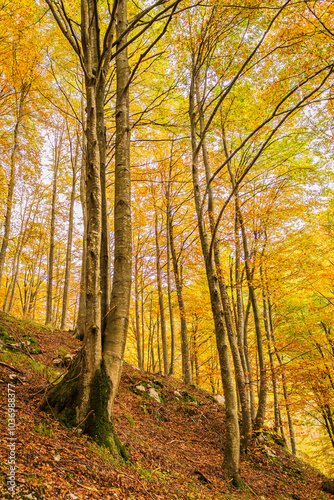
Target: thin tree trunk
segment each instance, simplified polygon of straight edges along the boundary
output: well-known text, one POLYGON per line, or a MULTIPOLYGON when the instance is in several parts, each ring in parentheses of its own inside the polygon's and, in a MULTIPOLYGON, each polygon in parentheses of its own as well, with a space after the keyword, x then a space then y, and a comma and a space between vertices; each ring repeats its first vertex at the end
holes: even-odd
POLYGON ((170 365, 169 370, 169 375, 173 376, 175 368, 175 333, 174 316, 172 300, 171 278, 170 263, 171 258, 170 253, 170 237, 169 233, 170 215, 170 211, 169 188, 167 191, 167 217, 166 222, 167 244, 167 275, 168 297, 169 313, 170 323, 171 345, 170 365))
POLYGON ((282 379, 283 394, 284 398, 287 416, 288 422, 289 434, 291 446, 292 453, 297 456, 297 450, 295 436, 294 427, 291 413, 290 408, 290 403, 283 363, 281 357, 278 352, 276 348, 276 341, 274 333, 274 329, 272 312, 272 308, 270 298, 268 291, 267 290, 268 304, 268 308, 269 322, 272 340, 273 340, 276 357, 278 361, 280 368, 282 379))
POLYGON ((86 188, 86 179, 87 149, 86 126, 86 122, 84 110, 84 88, 82 91, 81 107, 82 131, 82 151, 81 162, 80 185, 80 198, 82 210, 83 224, 83 241, 81 265, 80 285, 79 300, 78 315, 74 331, 74 336, 82 341, 84 337, 85 324, 86 304, 86 268, 87 236, 87 211, 86 188))
POLYGON ((16 178, 16 163, 19 146, 19 136, 24 114, 24 102, 30 87, 30 86, 23 83, 21 89, 19 99, 17 105, 17 114, 13 137, 13 145, 10 162, 11 169, 6 202, 6 210, 4 228, 4 234, 0 252, 0 287, 1 289, 1 284, 7 249, 10 236, 12 211, 13 205, 13 198, 16 178))
MULTIPOLYGON (((264 353, 262 333, 260 323, 260 318, 258 308, 257 300, 253 283, 253 278, 250 267, 250 258, 248 248, 248 244, 244 221, 242 215, 239 202, 238 192, 236 189, 235 194, 235 200, 238 219, 241 230, 244 253, 246 274, 250 300, 252 305, 256 335, 259 360, 260 376, 260 384, 258 408, 254 424, 254 429, 258 430, 262 428, 264 424, 267 396, 267 386, 266 367, 264 353)), ((232 186, 235 190, 236 183, 229 162, 227 163, 232 186)), ((225 154, 228 159, 227 147, 223 130, 223 138, 225 154)))
MULTIPOLYGON (((241 436, 241 451, 246 453, 252 430, 252 421, 251 416, 248 386, 246 383, 244 369, 242 364, 241 353, 238 345, 233 322, 233 315, 222 268, 218 240, 216 239, 213 246, 214 259, 218 281, 224 316, 227 333, 232 355, 238 393, 238 400, 241 406, 242 415, 241 436)), ((205 138, 202 138, 202 151, 208 189, 208 209, 211 233, 213 234, 215 225, 214 214, 214 197, 212 184, 209 184, 211 176, 209 160, 205 138)), ((197 87, 196 91, 201 135, 204 135, 204 116, 202 107, 199 96, 199 91, 197 87)))
POLYGON ((200 380, 200 374, 198 358, 198 341, 197 337, 198 331, 198 317, 196 313, 195 314, 195 323, 193 326, 193 350, 192 348, 193 353, 194 365, 195 377, 196 385, 199 386, 200 380))
POLYGON ((260 267, 260 274, 262 282, 263 308, 263 313, 265 329, 268 343, 268 350, 272 381, 274 401, 274 418, 275 424, 274 429, 277 434, 280 428, 280 414, 277 382, 276 373, 274 363, 274 355, 272 349, 272 343, 269 316, 267 302, 267 298, 266 289, 264 279, 262 265, 260 267))
POLYGON ((189 385, 193 382, 192 377, 190 361, 190 357, 188 333, 187 322, 185 307, 183 296, 183 285, 174 243, 173 225, 173 221, 170 217, 169 222, 169 239, 172 257, 173 268, 177 294, 180 317, 181 329, 181 343, 182 365, 182 370, 183 380, 185 384, 189 385))
POLYGON ((45 324, 49 326, 52 322, 53 277, 54 256, 55 238, 55 218, 56 206, 57 184, 57 178, 60 161, 60 157, 62 144, 62 137, 63 131, 61 131, 60 136, 55 138, 54 150, 53 181, 52 201, 51 208, 50 235, 50 241, 48 263, 47 291, 46 313, 46 317, 45 324))
MULTIPOLYGON (((142 359, 141 342, 140 316, 139 311, 139 298, 138 275, 138 252, 139 248, 136 249, 134 272, 135 290, 135 333, 137 352, 138 368, 143 369, 142 359)), ((138 242, 138 247, 139 247, 139 240, 138 242)))
POLYGON ((249 299, 248 299, 245 313, 244 314, 243 340, 245 357, 249 382, 250 399, 252 420, 254 423, 256 416, 256 410, 254 392, 253 370, 251 361, 250 356, 248 344, 248 320, 250 311, 251 303, 249 299))
POLYGON ((237 401, 233 377, 232 368, 230 363, 228 347, 224 323, 224 316, 220 300, 219 290, 217 285, 218 279, 211 259, 209 253, 209 243, 202 212, 202 203, 199 184, 197 134, 196 128, 194 76, 193 76, 189 94, 189 110, 191 134, 193 184, 195 204, 202 251, 205 263, 206 272, 211 301, 211 305, 215 327, 216 339, 219 356, 222 381, 224 390, 226 409, 226 435, 223 464, 223 468, 228 477, 232 479, 235 484, 240 484, 239 467, 240 445, 240 439, 237 406, 237 401))
POLYGON ((42 229, 44 225, 42 221, 39 235, 38 246, 36 255, 34 255, 33 262, 32 273, 30 281, 24 306, 23 315, 24 319, 26 317, 28 312, 30 308, 31 301, 31 297, 36 270, 40 256, 43 251, 44 243, 43 233, 43 229, 42 229))
POLYGON ((161 272, 160 257, 160 253, 158 228, 158 224, 157 213, 155 216, 155 232, 156 254, 156 264, 157 282, 159 298, 160 321, 161 325, 162 351, 163 356, 164 374, 168 376, 169 370, 168 351, 167 340, 167 336, 165 316, 164 303, 162 285, 161 272))
MULTIPOLYGON (((143 369, 145 369, 145 334, 144 315, 144 303, 145 305, 144 296, 144 289, 142 285, 141 290, 141 346, 142 352, 141 356, 142 364, 143 369)), ((151 302, 151 310, 152 308, 152 300, 151 302)))
POLYGON ((71 158, 72 166, 72 186, 70 203, 69 218, 69 223, 68 236, 66 256, 66 262, 64 282, 63 298, 62 309, 61 326, 61 330, 65 330, 66 328, 67 317, 68 299, 69 284, 70 280, 71 266, 72 240, 73 240, 73 228, 74 206, 76 194, 76 185, 77 165, 79 150, 79 142, 77 137, 76 149, 74 158, 71 158))

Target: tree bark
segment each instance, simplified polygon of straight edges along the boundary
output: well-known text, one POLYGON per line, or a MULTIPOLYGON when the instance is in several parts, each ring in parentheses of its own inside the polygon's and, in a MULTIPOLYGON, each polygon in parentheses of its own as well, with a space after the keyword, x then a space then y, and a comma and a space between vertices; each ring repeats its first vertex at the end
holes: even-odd
MULTIPOLYGON (((260 274, 262 282, 263 309, 263 316, 264 322, 268 345, 268 350, 270 366, 272 382, 274 401, 274 420, 275 424, 274 429, 277 434, 278 434, 280 427, 280 414, 277 382, 276 373, 274 363, 274 356, 272 348, 272 342, 269 317, 267 300, 266 287, 264 280, 262 265, 260 267, 260 274)), ((283 429, 281 427, 281 434, 283 429)))
POLYGON ((134 273, 135 289, 135 334, 136 340, 137 354, 138 368, 143 369, 142 357, 141 342, 140 320, 139 303, 139 296, 138 273, 138 264, 139 238, 138 240, 138 245, 136 250, 135 259, 134 273))
POLYGON ((80 185, 80 198, 82 210, 83 224, 83 240, 82 251, 81 268, 80 285, 79 300, 78 315, 74 331, 74 336, 82 341, 84 337, 86 306, 86 288, 85 290, 86 282, 86 267, 87 241, 87 210, 86 187, 86 174, 87 152, 86 126, 86 122, 84 114, 84 99, 82 94, 81 108, 82 116, 82 151, 81 162, 80 185))
POLYGON ((19 147, 19 136, 24 114, 24 102, 30 87, 30 86, 23 83, 20 92, 17 108, 17 113, 16 122, 13 135, 13 145, 10 164, 11 169, 6 202, 6 210, 4 228, 4 234, 0 252, 0 287, 1 289, 1 284, 7 249, 10 236, 12 211, 13 205, 13 198, 16 178, 16 164, 19 147))
POLYGON ((115 168, 115 197, 114 220, 115 243, 114 256, 114 267, 111 300, 111 310, 108 317, 103 347, 106 369, 111 381, 111 391, 108 406, 109 418, 112 416, 113 405, 120 379, 122 367, 127 334, 130 301, 132 266, 131 202, 130 153, 129 99, 128 85, 129 73, 128 55, 126 46, 127 40, 125 33, 128 24, 127 17, 127 0, 120 0, 118 5, 117 36, 120 41, 118 45, 119 52, 116 58, 117 87, 116 104, 116 135, 115 168))
POLYGON ((52 312, 53 276, 55 237, 55 216, 56 206, 57 184, 58 169, 59 169, 63 130, 62 130, 59 137, 56 134, 55 139, 54 148, 53 152, 54 156, 53 173, 53 183, 52 198, 51 209, 50 232, 50 241, 48 261, 47 284, 46 320, 44 324, 49 325, 52 323, 52 312))
MULTIPOLYGON (((216 238, 213 247, 214 259, 218 281, 226 328, 234 365, 236 382, 238 391, 238 397, 240 402, 242 414, 241 436, 240 437, 241 451, 246 453, 252 430, 252 424, 250 408, 248 387, 245 380, 245 375, 242 363, 241 354, 236 337, 230 301, 228 294, 221 263, 218 241, 216 238)), ((208 188, 208 210, 211 233, 213 234, 215 225, 214 214, 214 197, 212 184, 209 184, 211 174, 208 153, 204 136, 202 139, 202 148, 203 160, 208 188)), ((201 137, 204 133, 204 115, 199 96, 198 85, 196 89, 201 137)))
POLYGON ((169 370, 168 352, 167 339, 167 334, 165 317, 164 304, 162 285, 161 273, 160 256, 159 237, 158 230, 158 221, 157 214, 155 214, 155 233, 156 255, 156 265, 157 281, 159 300, 160 320, 163 357, 164 374, 168 376, 169 370))
POLYGON ((77 165, 79 150, 79 145, 77 137, 76 149, 74 158, 71 157, 72 167, 72 184, 70 204, 69 217, 69 223, 68 236, 66 256, 65 273, 64 281, 63 298, 62 308, 61 327, 61 331, 66 329, 67 316, 68 296, 71 267, 71 256, 72 250, 73 230, 74 205, 76 194, 76 187, 77 165))
POLYGON ((183 382, 188 385, 192 384, 193 380, 191 371, 190 356, 187 322, 185 306, 183 296, 183 285, 175 247, 173 229, 173 221, 170 217, 169 222, 169 239, 172 257, 172 259, 177 295, 180 316, 181 330, 181 344, 183 382))
POLYGON ((215 327, 217 347, 219 355, 221 374, 224 392, 226 408, 226 435, 223 464, 223 468, 227 476, 230 477, 235 484, 240 484, 239 466, 240 450, 240 439, 237 406, 237 401, 231 365, 229 355, 226 334, 224 326, 224 316, 220 300, 220 296, 218 286, 218 279, 213 264, 212 259, 209 254, 209 247, 207 233, 201 208, 201 198, 199 182, 198 165, 198 156, 195 107, 195 83, 193 76, 189 94, 189 109, 191 136, 192 158, 192 169, 194 196, 201 246, 205 264, 207 280, 210 294, 211 305, 215 327))
POLYGON ((170 199, 171 183, 171 177, 172 157, 173 145, 172 145, 170 166, 169 171, 168 181, 166 195, 166 224, 167 246, 167 275, 168 297, 169 313, 170 323, 171 345, 170 365, 169 370, 169 375, 173 376, 175 368, 175 333, 174 316, 172 300, 171 276, 170 263, 171 258, 170 254, 171 250, 169 227, 171 216, 171 203, 170 199))
MULTIPOLYGON (((245 225, 240 208, 238 195, 236 190, 235 195, 235 199, 238 219, 241 230, 244 253, 246 274, 249 292, 249 296, 253 311, 255 329, 256 333, 258 354, 259 358, 260 382, 258 408, 254 424, 254 429, 258 430, 262 428, 264 424, 267 396, 267 387, 266 366, 264 353, 262 333, 260 323, 260 318, 258 308, 257 300, 253 283, 253 275, 250 266, 250 259, 248 247, 248 243, 245 225)), ((233 189, 235 188, 235 178, 228 163, 229 172, 233 189)))

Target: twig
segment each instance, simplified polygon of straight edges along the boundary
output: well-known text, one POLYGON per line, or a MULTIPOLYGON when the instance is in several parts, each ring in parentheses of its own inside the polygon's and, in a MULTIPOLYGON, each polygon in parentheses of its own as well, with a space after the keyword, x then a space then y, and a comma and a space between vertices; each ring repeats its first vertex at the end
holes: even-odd
POLYGON ((91 410, 86 416, 76 427, 72 432, 73 435, 77 429, 85 422, 92 413, 94 413, 94 410, 91 410))
POLYGON ((0 365, 8 368, 14 371, 15 372, 22 374, 24 373, 20 370, 14 367, 13 367, 10 365, 1 361, 0 360, 0 365))

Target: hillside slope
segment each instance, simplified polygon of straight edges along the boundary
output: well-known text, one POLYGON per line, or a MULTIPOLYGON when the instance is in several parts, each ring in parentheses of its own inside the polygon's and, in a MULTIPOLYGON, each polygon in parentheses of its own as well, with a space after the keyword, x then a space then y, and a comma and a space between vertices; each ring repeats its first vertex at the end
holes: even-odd
POLYGON ((217 403, 209 393, 192 387, 188 388, 175 379, 145 373, 125 364, 120 388, 115 407, 115 423, 120 437, 128 450, 131 463, 125 464, 116 460, 76 430, 67 429, 50 415, 40 411, 39 406, 50 380, 54 380, 64 368, 56 368, 53 359, 64 359, 67 353, 73 353, 81 346, 69 333, 57 331, 0 313, 0 335, 1 343, 0 364, 1 416, 0 467, 1 475, 0 498, 41 499, 99 499, 103 500, 194 499, 260 499, 329 500, 334 496, 320 490, 324 477, 306 464, 294 458, 285 449, 270 438, 270 434, 263 434, 253 442, 250 452, 241 465, 241 474, 249 490, 237 491, 225 480, 221 470, 224 445, 225 414, 223 406, 217 403), (6 479, 10 449, 7 406, 8 398, 8 383, 12 384, 16 405, 15 428, 11 427, 15 436, 16 484, 16 496, 9 494, 6 479))

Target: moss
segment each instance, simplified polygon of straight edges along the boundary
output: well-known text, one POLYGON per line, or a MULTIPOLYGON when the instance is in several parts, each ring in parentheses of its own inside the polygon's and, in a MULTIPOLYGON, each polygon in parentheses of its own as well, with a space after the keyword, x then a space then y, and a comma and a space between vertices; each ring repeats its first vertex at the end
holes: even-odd
POLYGON ((91 385, 89 404, 89 409, 88 413, 91 412, 84 425, 84 432, 91 436, 98 444, 109 449, 111 453, 115 455, 120 454, 125 460, 129 460, 124 446, 119 439, 114 428, 113 424, 110 420, 108 413, 108 403, 111 391, 111 382, 109 377, 106 372, 104 360, 103 359, 99 370, 97 370, 92 380, 91 385))
POLYGON ((79 355, 73 362, 69 371, 63 379, 48 391, 41 406, 44 411, 48 411, 52 409, 59 420, 67 426, 72 427, 76 426, 76 402, 78 394, 78 379, 80 372, 81 356, 79 355))
POLYGON ((15 366, 19 366, 21 368, 26 368, 30 369, 36 373, 48 379, 51 378, 58 378, 59 374, 56 370, 40 362, 28 358, 26 354, 22 353, 2 351, 1 354, 1 359, 2 361, 11 363, 15 366))
MULTIPOLYGON (((114 426, 108 415, 108 403, 111 392, 111 381, 106 371, 103 359, 101 365, 96 372, 91 382, 90 393, 87 413, 88 417, 82 424, 83 432, 91 437, 99 445, 106 448, 115 456, 120 456, 127 461, 128 457, 124 446, 119 439, 114 428, 114 426)), ((72 363, 68 372, 60 382, 52 387, 46 395, 41 408, 46 411, 51 409, 61 422, 69 427, 73 427, 77 426, 77 404, 80 398, 80 383, 82 355, 81 351, 72 363)))
POLYGON ((0 339, 4 341, 2 342, 6 342, 5 343, 13 339, 12 338, 3 326, 0 326, 0 339))

